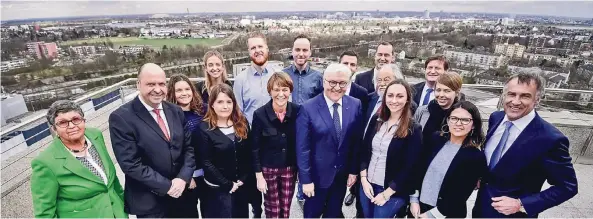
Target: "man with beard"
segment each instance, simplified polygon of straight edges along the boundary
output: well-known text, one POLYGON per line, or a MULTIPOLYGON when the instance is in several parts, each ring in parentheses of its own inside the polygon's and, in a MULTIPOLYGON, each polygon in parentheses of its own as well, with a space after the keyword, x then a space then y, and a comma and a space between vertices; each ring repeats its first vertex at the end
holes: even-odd
MULTIPOLYGON (((271 99, 267 89, 267 84, 271 76, 276 70, 267 64, 269 51, 265 37, 262 33, 256 32, 250 34, 247 43, 250 56, 252 62, 251 66, 236 76, 233 87, 233 91, 240 109, 246 117, 250 125, 251 125, 255 110, 266 104, 271 99)), ((254 217, 260 218, 263 211, 261 207, 263 200, 262 194, 257 189, 255 175, 254 174, 246 180, 245 186, 251 190, 250 201, 253 211, 254 217)))
POLYGON ((318 218, 322 216, 326 218, 336 218, 343 217, 342 210, 342 202, 346 193, 345 188, 352 186, 355 182, 359 167, 358 153, 362 138, 362 108, 359 99, 344 95, 347 86, 350 82, 351 70, 343 64, 330 64, 325 71, 323 78, 324 91, 320 94, 303 104, 298 114, 296 122, 296 145, 298 173, 303 186, 303 192, 307 197, 304 206, 304 218, 318 218))
POLYGON ((260 32, 250 33, 247 43, 250 58, 252 62, 251 66, 240 73, 235 77, 235 81, 233 87, 234 94, 241 110, 245 115, 250 125, 251 124, 254 111, 267 103, 271 99, 266 89, 269 78, 276 71, 272 67, 267 65, 269 52, 265 36, 260 32))
POLYGON ((387 42, 382 42, 378 45, 375 57, 375 62, 376 66, 372 69, 366 72, 360 73, 355 76, 355 83, 365 88, 370 93, 375 92, 376 81, 375 80, 376 76, 380 70, 383 65, 393 63, 393 47, 391 43, 387 42))
POLYGON ((175 218, 180 217, 179 198, 190 181, 195 168, 194 149, 190 142, 191 134, 185 125, 186 121, 183 110, 177 105, 164 101, 167 93, 165 72, 157 64, 149 63, 141 67, 138 75, 137 86, 140 94, 133 100, 123 105, 112 113, 109 117, 109 125, 113 150, 116 158, 125 176, 125 213, 133 214, 140 218, 175 218))
POLYGON ((323 84, 321 72, 311 68, 308 60, 311 56, 311 39, 305 35, 301 34, 294 39, 292 52, 293 64, 282 70, 289 74, 294 84, 294 89, 292 95, 292 102, 298 104, 302 104, 309 99, 314 97, 323 91, 323 84))

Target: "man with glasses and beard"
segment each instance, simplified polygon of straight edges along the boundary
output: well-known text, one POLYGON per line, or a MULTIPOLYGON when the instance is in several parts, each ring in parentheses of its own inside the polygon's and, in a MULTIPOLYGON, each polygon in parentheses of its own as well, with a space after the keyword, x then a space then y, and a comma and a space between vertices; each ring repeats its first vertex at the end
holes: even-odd
MULTIPOLYGON (((247 43, 250 58, 252 62, 251 66, 240 73, 235 77, 235 81, 233 87, 233 91, 239 106, 251 126, 255 110, 266 104, 271 99, 267 89, 267 84, 271 76, 276 70, 268 65, 269 50, 265 36, 260 32, 250 33, 247 43)), ((246 181, 245 186, 251 190, 250 203, 252 205, 254 217, 260 218, 263 211, 261 207, 263 200, 262 194, 257 190, 256 183, 255 174, 253 174, 246 181)))
POLYGON ((375 79, 380 70, 383 65, 393 63, 394 59, 393 54, 393 47, 391 43, 387 42, 381 42, 378 46, 376 51, 375 58, 375 62, 376 66, 372 69, 366 72, 360 73, 355 76, 355 83, 365 88, 370 93, 375 92, 376 83, 375 79))

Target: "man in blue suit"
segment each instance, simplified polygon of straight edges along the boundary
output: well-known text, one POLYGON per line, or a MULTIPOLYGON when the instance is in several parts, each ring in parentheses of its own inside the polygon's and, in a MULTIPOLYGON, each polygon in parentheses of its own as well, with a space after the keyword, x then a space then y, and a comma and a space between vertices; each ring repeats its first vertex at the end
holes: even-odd
POLYGON ((317 218, 321 217, 334 218, 344 217, 341 210, 347 186, 352 186, 356 180, 356 175, 359 170, 358 153, 361 140, 362 109, 359 99, 344 95, 346 88, 350 81, 350 71, 347 66, 340 64, 330 64, 323 75, 323 93, 305 102, 302 106, 297 119, 297 135, 296 140, 297 162, 299 173, 299 177, 303 185, 303 191, 306 197, 304 208, 304 218, 317 218))
POLYGON ((504 91, 504 112, 494 112, 489 119, 489 127, 485 147, 485 152, 490 170, 483 176, 473 212, 472 217, 500 218, 505 217, 537 217, 540 212, 563 203, 577 194, 577 181, 569 153, 569 141, 563 134, 552 125, 541 118, 534 109, 544 93, 544 81, 537 75, 526 73, 521 73, 511 77, 506 83, 504 91), (542 185, 546 181, 552 186, 541 192, 542 185))
POLYGON ((109 118, 109 125, 113 150, 116 158, 125 176, 125 189, 124 193, 126 213, 135 214, 139 218, 173 218, 181 217, 179 205, 183 207, 183 203, 179 203, 179 197, 188 186, 195 168, 194 149, 190 144, 191 134, 185 127, 185 118, 182 109, 177 105, 164 101, 167 93, 165 72, 157 64, 149 63, 142 66, 138 75, 138 97, 123 105, 112 113, 109 118))

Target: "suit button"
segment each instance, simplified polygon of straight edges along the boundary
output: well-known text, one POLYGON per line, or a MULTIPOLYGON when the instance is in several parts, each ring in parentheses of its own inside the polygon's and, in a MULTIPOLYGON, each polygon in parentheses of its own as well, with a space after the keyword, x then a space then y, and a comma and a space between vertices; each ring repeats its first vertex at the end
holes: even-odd
POLYGON ((337 165, 335 165, 334 168, 337 169, 337 165))
POLYGON ((287 149, 282 149, 283 152, 287 151, 285 150, 287 149))
POLYGON ((282 133, 281 137, 282 135, 282 137, 286 137, 285 133, 282 133))
POLYGON ((438 197, 439 200, 442 200, 442 197, 438 197))

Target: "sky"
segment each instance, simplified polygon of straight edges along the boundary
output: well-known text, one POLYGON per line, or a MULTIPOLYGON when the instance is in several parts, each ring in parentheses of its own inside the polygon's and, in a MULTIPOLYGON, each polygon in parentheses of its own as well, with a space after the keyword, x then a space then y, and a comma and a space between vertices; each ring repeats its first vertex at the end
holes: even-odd
POLYGON ((438 12, 442 10, 446 12, 468 12, 491 13, 524 14, 593 18, 593 1, 549 1, 527 0, 505 1, 399 1, 389 0, 385 1, 365 0, 299 0, 295 1, 281 0, 220 0, 214 1, 210 0, 178 1, 151 0, 145 1, 110 1, 106 0, 66 1, 49 1, 0 1, 2 21, 18 19, 84 16, 111 15, 150 14, 165 13, 185 13, 188 8, 190 13, 209 12, 250 12, 283 11, 373 11, 377 10, 386 11, 421 11, 428 10, 432 12, 438 12))

